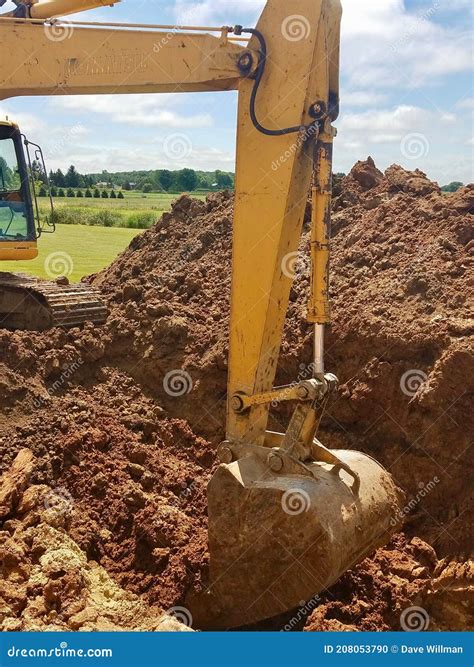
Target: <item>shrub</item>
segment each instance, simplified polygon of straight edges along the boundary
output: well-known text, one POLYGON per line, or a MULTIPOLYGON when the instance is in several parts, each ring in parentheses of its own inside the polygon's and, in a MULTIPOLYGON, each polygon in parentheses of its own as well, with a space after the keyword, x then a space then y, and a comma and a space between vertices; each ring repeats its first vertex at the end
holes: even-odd
POLYGON ((100 198, 101 196, 101 195, 100 191, 96 188, 94 191, 94 198, 100 198))
POLYGON ((81 190, 78 190, 76 196, 80 198, 82 198, 84 196, 81 190))
POLYGON ((110 198, 112 199, 116 199, 117 198, 114 190, 112 190, 110 194, 110 198))
POLYGON ((92 193, 90 189, 87 189, 85 192, 85 197, 88 198, 92 198, 92 193))
POLYGON ((67 197, 71 198, 75 197, 75 193, 73 189, 72 188, 68 188, 67 193, 67 197))
POLYGON ((124 196, 122 191, 119 191, 117 197, 119 199, 124 199, 124 196))
POLYGON ((103 198, 108 198, 108 194, 107 191, 103 190, 105 191, 102 191, 101 196, 103 198))
POLYGON ((58 192, 58 196, 61 197, 65 197, 65 194, 64 189, 60 188, 58 192))
POLYGON ((57 197, 58 192, 57 188, 54 186, 52 186, 50 190, 51 196, 55 197, 56 195, 57 197))

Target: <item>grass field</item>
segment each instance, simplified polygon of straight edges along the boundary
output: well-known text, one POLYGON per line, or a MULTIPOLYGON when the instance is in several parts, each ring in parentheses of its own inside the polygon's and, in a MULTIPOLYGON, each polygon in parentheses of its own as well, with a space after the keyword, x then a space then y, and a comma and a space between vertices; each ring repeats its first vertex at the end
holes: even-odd
MULTIPOLYGON (((133 229, 145 229, 150 227, 164 212, 169 210, 173 201, 178 198, 180 194, 156 193, 149 193, 133 192, 124 192, 124 199, 96 198, 80 198, 54 197, 57 224, 78 224, 95 226, 122 227, 133 229)), ((41 197, 39 200, 41 213, 45 215, 49 213, 48 201, 41 197)), ((205 199, 205 194, 195 194, 197 198, 205 199)))
POLYGON ((84 276, 98 271, 110 264, 120 252, 126 248, 130 242, 141 230, 117 228, 95 227, 80 225, 58 225, 54 234, 43 234, 38 241, 39 257, 35 260, 23 262, 1 262, 0 267, 1 271, 21 272, 45 278, 51 278, 60 275, 67 275, 71 281, 77 281, 84 276))
MULTIPOLYGON (((42 235, 38 241, 39 257, 33 261, 23 262, 1 262, 0 271, 22 272, 45 278, 53 278, 59 275, 67 275, 71 281, 78 281, 84 276, 101 270, 111 263, 120 252, 126 248, 134 236, 151 226, 166 211, 170 210, 171 204, 180 194, 147 193, 133 192, 124 192, 124 199, 80 198, 54 198, 54 204, 58 222, 55 233, 42 235)), ((39 197, 40 209, 43 215, 49 214, 48 201, 39 197)), ((197 194, 197 198, 205 199, 205 194, 197 194)))

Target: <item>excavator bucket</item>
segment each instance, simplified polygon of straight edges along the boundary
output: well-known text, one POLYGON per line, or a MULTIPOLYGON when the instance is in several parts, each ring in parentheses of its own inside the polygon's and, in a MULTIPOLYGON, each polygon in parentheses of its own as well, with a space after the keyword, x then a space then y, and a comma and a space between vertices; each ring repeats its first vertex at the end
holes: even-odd
MULTIPOLYGON (((270 469, 263 456, 256 450, 229 464, 220 465, 210 482, 208 490, 209 514, 210 587, 190 604, 196 626, 205 629, 223 629, 246 625, 275 616, 303 605, 333 584, 344 572, 387 541, 397 528, 401 493, 386 470, 370 457, 357 451, 340 451, 334 452, 353 474, 324 463, 313 463, 303 468, 277 473, 270 469)), ((272 450, 259 448, 265 455, 272 450)))

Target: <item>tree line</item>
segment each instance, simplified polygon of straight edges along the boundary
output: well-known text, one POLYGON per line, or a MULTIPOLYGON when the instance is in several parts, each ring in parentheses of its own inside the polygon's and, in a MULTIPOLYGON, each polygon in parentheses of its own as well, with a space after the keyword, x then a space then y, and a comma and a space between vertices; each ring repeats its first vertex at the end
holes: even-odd
MULTIPOLYGON (((119 188, 127 191, 134 190, 145 192, 159 191, 168 192, 189 192, 197 190, 230 189, 234 187, 234 173, 217 170, 210 172, 205 172, 187 168, 176 171, 165 170, 167 169, 143 171, 110 173, 106 171, 94 174, 82 174, 78 172, 75 166, 71 165, 64 174, 61 169, 49 172, 49 184, 58 189, 92 189, 99 185, 110 189, 119 188)), ((47 180, 39 164, 35 163, 32 165, 35 179, 45 185, 47 180)))

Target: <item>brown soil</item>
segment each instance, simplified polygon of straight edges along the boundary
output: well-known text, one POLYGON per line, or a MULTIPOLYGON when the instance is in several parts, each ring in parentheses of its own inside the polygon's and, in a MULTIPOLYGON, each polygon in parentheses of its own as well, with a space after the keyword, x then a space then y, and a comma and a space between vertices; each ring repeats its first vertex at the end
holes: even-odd
MULTIPOLYGON (((232 211, 232 196, 224 193, 210 195, 205 203, 182 196, 153 228, 138 237, 107 270, 90 279, 108 297, 111 313, 106 326, 37 334, 0 332, 1 470, 8 470, 18 452, 26 447, 35 454, 28 488, 65 489, 72 499, 71 518, 61 529, 90 561, 105 569, 116 584, 149 605, 166 609, 183 604, 187 591, 200 586, 207 564, 205 486, 215 464, 214 451, 224 432, 232 211), (183 391, 165 392, 167 373, 185 370, 183 391)), ((469 436, 473 362, 468 343, 472 334, 468 300, 473 243, 471 215, 474 199, 474 186, 467 186, 454 195, 445 195, 423 174, 392 166, 383 175, 370 160, 359 164, 335 186, 332 295, 334 322, 328 337, 328 369, 338 374, 342 387, 323 420, 320 437, 327 445, 359 448, 380 460, 408 493, 406 536, 343 576, 308 620, 308 629, 335 629, 338 623, 360 629, 399 629, 401 609, 419 603, 432 613, 432 625, 444 629, 462 629, 470 623, 463 606, 468 586, 464 561, 473 542, 467 510, 471 498, 469 436), (429 550, 431 566, 423 562, 429 550)), ((303 317, 309 276, 303 261, 292 292, 277 382, 292 382, 311 357, 311 332, 303 317)), ((284 429, 288 414, 281 410, 272 416, 276 426, 284 429)), ((13 502, 4 520, 17 521, 18 501, 13 502)), ((20 604, 14 617, 21 620, 26 612, 20 604)), ((307 228, 300 248, 306 252, 307 228)))

